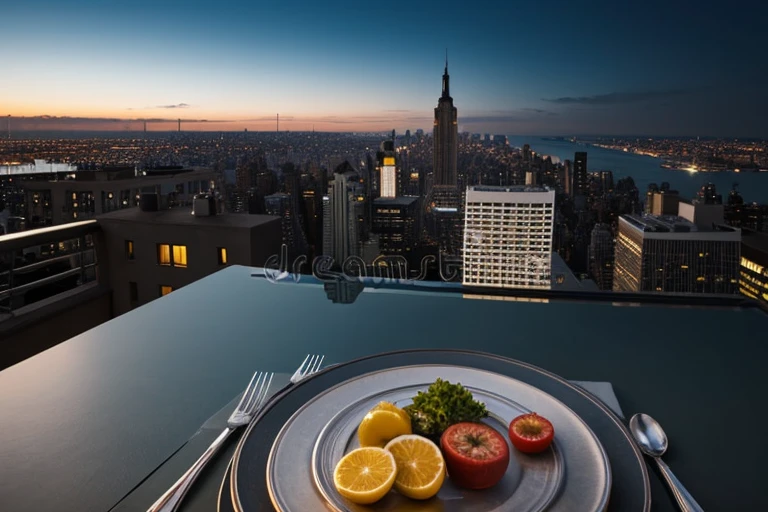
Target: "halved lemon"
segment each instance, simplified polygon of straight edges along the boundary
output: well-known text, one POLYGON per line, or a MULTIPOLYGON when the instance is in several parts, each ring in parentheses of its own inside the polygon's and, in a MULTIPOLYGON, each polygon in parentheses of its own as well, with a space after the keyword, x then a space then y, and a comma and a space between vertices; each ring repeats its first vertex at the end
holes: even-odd
POLYGON ((384 497, 392 487, 396 477, 397 469, 393 454, 381 448, 373 447, 364 447, 351 451, 342 458, 337 465, 334 472, 334 483, 337 490, 342 496, 355 503, 364 505, 373 503, 384 497))
POLYGON ((361 422, 358 428, 358 437, 360 446, 364 447, 371 446, 382 447, 391 440, 401 435, 412 434, 410 417, 403 411, 393 405, 395 404, 383 405, 387 402, 382 402, 367 413, 361 422))
POLYGON ((403 409, 390 402, 380 401, 371 411, 380 410, 384 410, 396 413, 403 417, 404 421, 411 422, 410 417, 407 412, 403 409))
POLYGON ((392 440, 385 446, 385 450, 391 452, 395 459, 397 467, 397 474, 394 484, 395 488, 402 494, 413 499, 427 499, 436 495, 443 483, 446 473, 446 467, 445 462, 438 446, 427 438, 416 435, 402 435, 392 440))

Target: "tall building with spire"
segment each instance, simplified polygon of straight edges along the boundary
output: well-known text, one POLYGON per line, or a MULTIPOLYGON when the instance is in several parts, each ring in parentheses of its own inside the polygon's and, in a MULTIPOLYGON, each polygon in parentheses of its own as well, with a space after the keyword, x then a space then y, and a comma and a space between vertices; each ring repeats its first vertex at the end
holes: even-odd
POLYGON ((442 262, 449 262, 453 265, 460 264, 463 239, 463 229, 464 225, 462 193, 459 189, 457 168, 458 146, 458 132, 457 111, 450 93, 447 54, 442 82, 442 94, 435 109, 433 133, 433 176, 432 185, 427 195, 425 220, 428 234, 437 246, 442 262))
POLYGON ((438 101, 438 105, 434 110, 434 125, 433 132, 434 144, 433 167, 435 186, 442 186, 457 187, 457 157, 458 135, 457 110, 450 95, 450 90, 447 55, 446 56, 445 69, 442 81, 442 94, 438 101))

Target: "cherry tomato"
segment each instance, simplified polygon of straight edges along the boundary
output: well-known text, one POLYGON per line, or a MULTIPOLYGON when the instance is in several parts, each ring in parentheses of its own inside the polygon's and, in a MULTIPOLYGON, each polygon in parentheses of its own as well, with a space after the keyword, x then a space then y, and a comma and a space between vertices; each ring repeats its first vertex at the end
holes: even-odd
POLYGON ((545 418, 534 413, 517 416, 510 424, 509 429, 509 438, 513 445, 520 451, 524 453, 538 453, 547 449, 551 443, 554 437, 554 428, 550 421, 545 418))

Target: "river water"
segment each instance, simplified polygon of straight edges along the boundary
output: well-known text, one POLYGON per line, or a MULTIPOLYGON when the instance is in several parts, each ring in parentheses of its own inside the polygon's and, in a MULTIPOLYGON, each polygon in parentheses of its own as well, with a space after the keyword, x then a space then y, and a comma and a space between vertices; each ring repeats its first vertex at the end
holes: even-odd
POLYGON ((735 183, 745 202, 768 203, 768 172, 752 172, 742 173, 728 172, 708 173, 680 171, 661 168, 662 159, 601 148, 575 142, 546 140, 536 136, 509 136, 509 145, 520 148, 527 142, 536 153, 558 157, 560 161, 567 159, 573 160, 575 151, 587 151, 588 171, 611 170, 615 181, 623 177, 630 176, 634 179, 642 198, 650 182, 659 185, 663 182, 668 182, 673 190, 678 190, 683 198, 691 199, 702 186, 709 182, 714 183, 719 194, 723 194, 724 202, 735 183))

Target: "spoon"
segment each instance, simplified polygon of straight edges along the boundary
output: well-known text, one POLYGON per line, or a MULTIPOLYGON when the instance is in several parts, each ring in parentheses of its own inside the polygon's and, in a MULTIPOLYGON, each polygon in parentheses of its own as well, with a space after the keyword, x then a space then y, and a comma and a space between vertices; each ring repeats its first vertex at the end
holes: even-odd
POLYGON ((675 497, 681 510, 685 512, 703 512, 703 510, 695 500, 660 457, 665 453, 668 447, 668 439, 660 424, 650 416, 645 414, 635 414, 630 420, 629 425, 633 436, 642 452, 654 459, 658 465, 663 476, 675 497))

